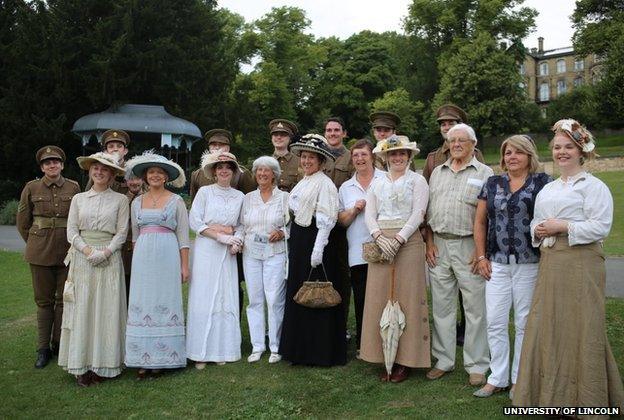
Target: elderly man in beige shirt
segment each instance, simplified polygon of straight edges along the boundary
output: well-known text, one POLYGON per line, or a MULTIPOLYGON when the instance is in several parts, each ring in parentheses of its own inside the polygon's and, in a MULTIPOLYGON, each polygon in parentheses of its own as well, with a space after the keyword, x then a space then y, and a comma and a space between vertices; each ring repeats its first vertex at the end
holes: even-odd
POLYGON ((448 131, 448 141, 450 148, 450 158, 443 164, 434 169, 429 182, 430 194, 427 217, 428 223, 426 238, 426 259, 430 269, 431 281, 433 321, 432 354, 437 360, 436 366, 427 373, 427 379, 437 379, 454 369, 456 348, 456 312, 459 287, 463 295, 466 320, 465 340, 463 350, 464 367, 470 376, 469 383, 474 386, 485 384, 485 374, 489 367, 489 354, 486 332, 485 297, 485 280, 472 272, 475 264, 475 246, 473 238, 473 226, 478 195, 487 178, 493 175, 493 170, 473 157, 477 140, 474 130, 466 124, 457 124, 448 131))

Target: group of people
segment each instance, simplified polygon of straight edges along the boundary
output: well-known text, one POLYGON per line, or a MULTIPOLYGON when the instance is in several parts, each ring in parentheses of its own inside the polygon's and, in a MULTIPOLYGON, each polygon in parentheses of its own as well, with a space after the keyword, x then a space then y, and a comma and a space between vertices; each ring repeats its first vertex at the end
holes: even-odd
POLYGON ((151 151, 125 161, 130 136, 122 130, 108 130, 102 136, 103 151, 77 159, 80 167, 89 173, 89 189, 81 194, 78 184, 61 176, 65 155, 58 146, 45 146, 36 156, 44 176, 25 185, 18 211, 18 229, 27 243, 25 256, 32 270, 39 334, 37 368, 43 368, 56 353, 60 367, 76 376, 78 385, 88 386, 119 375, 124 367, 137 368, 137 378, 160 375, 164 369, 183 368, 190 359, 197 369, 241 360, 241 281, 245 282, 249 303, 246 310, 252 349, 246 361, 257 363, 269 347, 269 364, 285 360, 295 365, 330 366, 347 364, 348 312, 352 292, 355 310, 357 358, 367 362, 388 365, 379 325, 388 299, 397 303, 405 317, 390 371, 380 370, 380 380, 398 383, 408 378, 412 368, 427 368, 426 378, 436 381, 455 368, 457 305, 460 290, 465 322, 463 362, 476 397, 488 397, 506 389, 515 406, 624 406, 624 388, 605 333, 605 269, 602 242, 610 232, 614 203, 606 185, 583 169, 583 162, 596 156, 592 134, 575 120, 562 119, 553 126, 552 158, 561 175, 556 181, 541 171, 536 147, 530 136, 511 135, 501 144, 500 176, 483 163, 476 136, 461 108, 448 103, 437 111, 443 145, 427 156, 422 176, 409 166, 419 151, 417 143, 395 133, 401 118, 390 112, 371 113, 373 142, 363 139, 346 148, 347 131, 341 118, 329 118, 323 134, 298 135, 296 123, 279 118, 268 123, 275 154, 256 158, 249 172, 230 151, 231 133, 219 128, 205 134, 208 148, 190 179, 191 209, 166 187, 181 188, 187 183, 184 171, 174 162, 151 151), (341 303, 328 307, 309 307, 296 302, 297 292, 310 280, 328 281, 341 297, 341 303), (512 362, 508 332, 512 307, 515 336, 512 362), (186 318, 183 310, 182 283, 190 281, 186 318), (428 308, 426 270, 429 274, 432 310, 428 308), (191 270, 189 229, 195 233, 191 270))

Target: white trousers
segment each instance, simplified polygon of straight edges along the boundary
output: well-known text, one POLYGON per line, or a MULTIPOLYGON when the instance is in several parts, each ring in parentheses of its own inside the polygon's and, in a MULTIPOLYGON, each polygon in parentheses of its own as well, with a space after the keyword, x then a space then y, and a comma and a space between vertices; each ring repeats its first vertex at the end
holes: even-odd
POLYGON ((488 383, 497 387, 509 387, 510 371, 509 314, 513 303, 515 334, 513 360, 511 370, 511 383, 516 384, 519 362, 526 323, 532 300, 533 293, 538 273, 538 263, 522 264, 517 264, 512 254, 509 265, 493 262, 491 278, 486 284, 486 301, 487 335, 491 356, 490 365, 491 373, 488 379, 488 383))
POLYGON ((265 348, 265 312, 264 307, 266 302, 268 317, 268 325, 269 347, 272 353, 278 353, 285 302, 285 265, 286 253, 281 253, 272 256, 265 260, 261 260, 243 255, 243 266, 249 302, 246 310, 252 347, 252 352, 263 352, 265 348))

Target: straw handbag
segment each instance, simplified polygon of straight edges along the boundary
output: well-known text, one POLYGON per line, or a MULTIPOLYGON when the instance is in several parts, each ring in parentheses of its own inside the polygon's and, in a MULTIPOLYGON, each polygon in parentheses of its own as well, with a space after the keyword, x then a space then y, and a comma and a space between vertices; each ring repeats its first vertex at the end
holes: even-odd
POLYGON ((293 299, 297 304, 311 308, 328 308, 333 307, 341 303, 342 300, 339 294, 333 287, 332 283, 328 279, 323 265, 321 264, 325 277, 325 281, 317 280, 310 281, 310 277, 314 268, 311 268, 307 281, 305 281, 295 295, 293 299))

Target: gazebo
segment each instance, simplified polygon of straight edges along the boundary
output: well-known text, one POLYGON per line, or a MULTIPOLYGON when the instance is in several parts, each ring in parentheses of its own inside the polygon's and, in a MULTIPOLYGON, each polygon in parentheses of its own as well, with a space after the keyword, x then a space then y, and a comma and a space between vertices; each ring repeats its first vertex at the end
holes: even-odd
POLYGON ((71 131, 81 137, 84 149, 95 138, 99 144, 102 133, 109 129, 120 129, 129 132, 133 143, 135 138, 140 138, 150 145, 160 139, 159 145, 161 149, 168 148, 170 158, 175 148, 175 160, 178 160, 179 154, 184 153, 186 160, 184 166, 187 171, 190 165, 189 158, 192 144, 203 136, 196 125, 186 120, 173 116, 166 111, 163 106, 131 104, 122 105, 114 105, 105 111, 84 116, 78 119, 74 124, 71 131))

